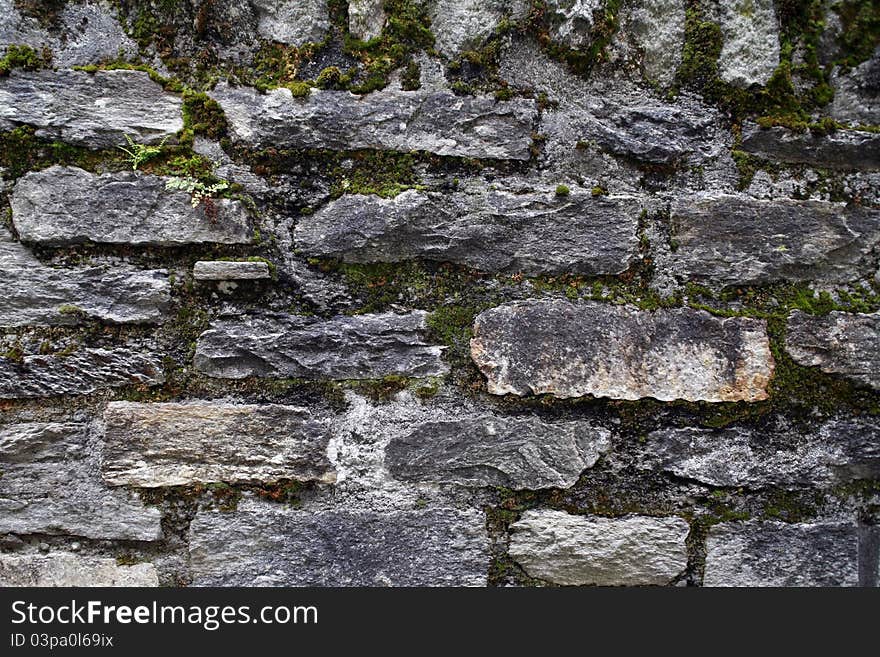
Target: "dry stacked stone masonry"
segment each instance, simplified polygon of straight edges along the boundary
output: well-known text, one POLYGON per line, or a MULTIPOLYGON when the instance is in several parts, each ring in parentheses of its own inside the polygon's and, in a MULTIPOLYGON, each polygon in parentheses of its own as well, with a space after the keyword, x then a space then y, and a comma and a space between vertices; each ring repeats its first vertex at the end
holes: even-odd
POLYGON ((0 0, 0 585, 469 585, 878 586, 880 566, 880 4, 877 0, 186 0, 0 0))

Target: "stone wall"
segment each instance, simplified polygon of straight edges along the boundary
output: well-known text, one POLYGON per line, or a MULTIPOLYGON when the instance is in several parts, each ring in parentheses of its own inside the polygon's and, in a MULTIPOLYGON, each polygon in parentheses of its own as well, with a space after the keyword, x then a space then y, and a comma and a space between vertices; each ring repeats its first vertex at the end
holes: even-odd
POLYGON ((0 545, 0 585, 472 585, 877 586, 880 563, 880 10, 876 0, 325 0, 53 1, 0 0, 0 545))

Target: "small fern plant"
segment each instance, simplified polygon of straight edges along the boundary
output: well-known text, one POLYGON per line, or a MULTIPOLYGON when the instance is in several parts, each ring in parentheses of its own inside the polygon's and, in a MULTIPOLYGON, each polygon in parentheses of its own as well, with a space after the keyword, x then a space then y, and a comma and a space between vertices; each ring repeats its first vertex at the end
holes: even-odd
POLYGON ((166 183, 166 189, 182 191, 189 193, 191 197, 191 203, 193 208, 198 207, 200 203, 209 201, 214 196, 227 189, 229 185, 227 181, 221 180, 211 184, 205 183, 191 176, 185 176, 181 177, 175 176, 168 179, 166 183))
POLYGON ((127 155, 126 159, 132 166, 132 170, 137 170, 140 165, 160 154, 168 138, 163 139, 161 143, 157 146, 142 144, 135 142, 127 133, 125 136, 128 146, 118 146, 117 148, 123 151, 127 155))

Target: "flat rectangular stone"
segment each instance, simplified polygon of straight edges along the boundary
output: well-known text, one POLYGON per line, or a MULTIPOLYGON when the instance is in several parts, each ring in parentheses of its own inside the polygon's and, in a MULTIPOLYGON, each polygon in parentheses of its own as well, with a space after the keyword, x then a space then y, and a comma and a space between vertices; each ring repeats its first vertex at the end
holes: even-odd
POLYGON ((422 310, 400 315, 392 313, 334 317, 328 320, 298 315, 270 315, 217 321, 198 338, 194 362, 199 371, 214 377, 239 379, 249 377, 357 379, 380 378, 392 374, 416 377, 439 376, 447 373, 448 367, 441 358, 443 347, 427 344, 424 339, 427 313, 422 310))
POLYGON ((126 271, 100 267, 69 269, 44 266, 17 242, 0 242, 0 270, 4 271, 4 289, 0 299, 0 326, 6 327, 44 325, 77 324, 86 319, 96 319, 111 323, 155 323, 159 321, 170 300, 170 285, 166 270, 126 271))
POLYGON ((779 126, 768 128, 762 128, 756 124, 746 123, 742 129, 742 143, 740 148, 746 152, 773 161, 780 161, 795 164, 804 164, 820 168, 852 170, 880 170, 880 134, 871 132, 850 130, 839 130, 826 135, 817 135, 811 132, 795 132, 779 126))
POLYGON ((147 508, 132 492, 109 489, 100 479, 100 444, 88 424, 77 422, 33 422, 8 425, 0 429, 0 533, 35 534, 64 534, 91 538, 153 541, 161 538, 160 513, 157 508, 147 508))
POLYGON ((225 199, 213 199, 210 217, 203 202, 193 209, 190 194, 166 189, 166 178, 131 171, 100 174, 93 174, 76 167, 54 166, 41 171, 28 173, 16 183, 11 198, 13 223, 23 242, 35 242, 55 246, 73 245, 87 242, 133 245, 170 246, 200 243, 245 244, 252 242, 253 233, 247 211, 240 201, 225 199))
POLYGON ((867 314, 849 313, 835 311, 823 316, 816 316, 795 310, 788 317, 785 344, 786 350, 797 363, 806 366, 817 367, 824 372, 843 376, 861 385, 880 390, 880 313, 867 314))
POLYGON ((523 193, 489 189, 481 193, 433 193, 409 190, 387 200, 373 195, 345 195, 298 221, 294 235, 295 246, 306 255, 328 257, 356 263, 391 262, 414 259, 452 262, 485 271, 521 272, 530 275, 565 272, 590 275, 623 273, 638 259, 638 223, 643 204, 635 197, 594 196, 588 191, 577 189, 564 196, 557 195, 551 190, 523 193))
POLYGON ((0 357, 0 399, 8 399, 89 394, 97 390, 130 385, 157 385, 165 382, 160 358, 125 348, 106 349, 100 348, 80 348, 67 355, 26 355, 21 361, 0 357))
POLYGON ((231 404, 195 401, 184 403, 144 403, 110 402, 104 412, 105 442, 102 469, 103 478, 108 484, 147 487, 174 486, 203 482, 254 483, 291 479, 331 483, 335 481, 335 472, 326 454, 331 435, 328 418, 315 417, 307 408, 270 404, 262 405, 231 404))
POLYGON ((480 586, 486 583, 489 557, 484 515, 479 512, 447 509, 394 511, 303 511, 265 502, 243 501, 235 513, 199 512, 190 527, 190 560, 194 586, 480 586))
POLYGON ((689 532, 689 524, 678 517, 657 518, 642 516, 619 518, 574 515, 554 510, 528 510, 511 526, 509 554, 531 577, 562 585, 591 585, 610 586, 633 585, 669 585, 687 569, 687 550, 685 541, 689 532))
POLYGON ((233 139, 251 146, 300 149, 307 148, 342 150, 373 149, 403 151, 418 150, 444 156, 527 160, 530 156, 531 137, 538 114, 535 100, 518 98, 500 103, 491 96, 457 96, 449 91, 402 91, 389 89, 359 96, 346 91, 323 91, 313 89, 307 98, 294 98, 288 88, 278 88, 263 94, 252 88, 234 87, 221 83, 209 94, 219 103, 229 121, 233 139))
POLYGON ((829 419, 801 432, 794 429, 781 417, 777 425, 755 427, 733 426, 720 429, 711 429, 695 427, 665 428, 649 433, 642 448, 644 455, 639 467, 643 469, 662 470, 681 478, 690 479, 714 486, 757 489, 770 486, 826 486, 880 477, 880 421, 869 417, 829 419))
POLYGON ((158 587, 158 576, 155 567, 147 562, 130 565, 118 565, 116 559, 81 555, 73 553, 55 551, 44 554, 0 554, 0 587, 158 587))
POLYGON ((272 278, 268 263, 257 261, 197 261, 193 268, 193 276, 195 280, 204 281, 249 280, 255 280, 272 278))
POLYGON ((664 401, 683 399, 690 401, 755 401, 767 399, 767 385, 775 368, 764 321, 747 318, 718 318, 704 311, 687 308, 640 311, 631 307, 592 302, 574 304, 562 299, 536 299, 512 302, 481 312, 475 319, 470 355, 487 379, 489 394, 550 394, 561 399, 589 395, 631 400, 649 397, 664 401))
POLYGON ((8 76, 0 77, 0 123, 36 125, 38 136, 94 147, 110 148, 126 144, 125 135, 140 143, 158 143, 167 138, 173 138, 183 127, 180 96, 163 91, 161 86, 151 80, 146 72, 127 70, 98 71, 93 74, 71 70, 24 72, 14 70, 8 76))
POLYGON ((706 564, 703 585, 715 587, 725 586, 770 587, 821 586, 857 586, 859 582, 859 552, 857 527, 854 523, 838 522, 807 524, 789 524, 774 522, 751 521, 719 524, 711 528, 707 540, 706 564))
POLYGON ((875 270, 877 265, 871 252, 880 244, 880 211, 841 203, 779 199, 768 201, 743 196, 721 195, 717 196, 680 198, 673 201, 671 215, 673 249, 670 268, 675 275, 684 280, 694 280, 716 285, 734 285, 764 284, 779 281, 819 281, 839 283, 855 280, 875 270))
POLYGON ((486 413, 453 419, 429 421, 417 424, 409 434, 391 439, 386 451, 385 462, 392 476, 404 480, 460 484, 471 486, 501 486, 516 489, 567 488, 575 483, 583 471, 593 466, 611 447, 610 432, 602 427, 586 421, 546 421, 536 416, 504 416, 486 413))

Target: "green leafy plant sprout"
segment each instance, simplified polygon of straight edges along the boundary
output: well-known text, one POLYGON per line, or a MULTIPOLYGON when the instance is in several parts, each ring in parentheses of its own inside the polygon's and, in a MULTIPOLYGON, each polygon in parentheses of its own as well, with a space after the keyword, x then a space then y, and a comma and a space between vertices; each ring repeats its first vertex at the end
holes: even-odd
POLYGON ((128 146, 118 146, 117 148, 123 151, 127 156, 126 160, 132 165, 132 170, 137 170, 140 165, 149 160, 159 155, 167 140, 168 136, 157 146, 142 144, 135 142, 127 133, 125 136, 128 146))
POLYGON ((166 183, 166 189, 184 191, 190 194, 192 207, 194 208, 198 207, 200 203, 208 201, 213 197, 225 190, 229 187, 229 183, 224 180, 220 180, 214 183, 208 184, 190 176, 185 176, 181 177, 175 176, 168 179, 166 183))

